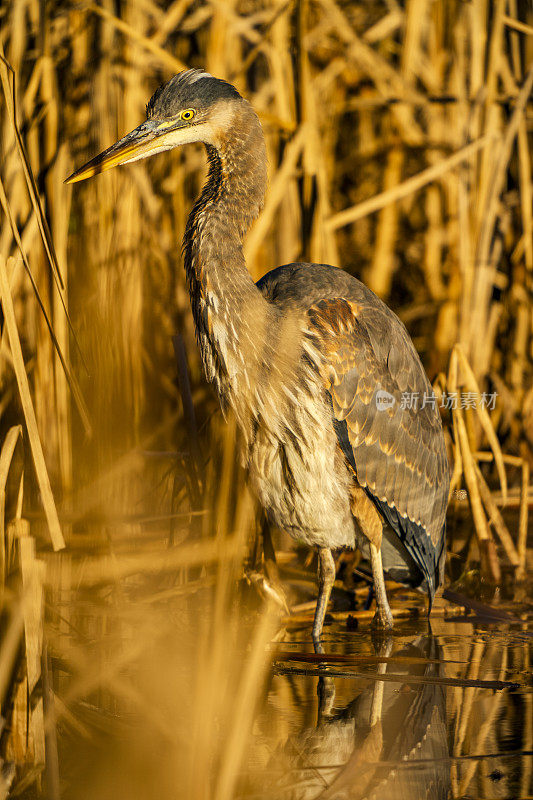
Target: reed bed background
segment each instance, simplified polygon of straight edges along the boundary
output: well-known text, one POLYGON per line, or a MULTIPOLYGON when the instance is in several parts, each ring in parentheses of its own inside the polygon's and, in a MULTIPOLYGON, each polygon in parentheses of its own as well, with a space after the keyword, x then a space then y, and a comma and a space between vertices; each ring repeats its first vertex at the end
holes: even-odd
MULTIPOLYGON (((55 721, 59 721, 81 740, 96 723, 116 734, 120 715, 134 711, 150 719, 152 767, 171 748, 174 773, 161 765, 161 774, 186 797, 231 798, 269 659, 265 647, 276 627, 271 601, 259 602, 256 590, 277 598, 275 566, 265 558, 271 581, 261 579, 260 517, 234 459, 235 430, 219 427, 217 401, 201 374, 179 250, 187 215, 205 174, 204 149, 193 146, 117 170, 75 187, 62 184, 73 169, 139 124, 154 88, 177 71, 194 65, 229 80, 252 102, 263 124, 269 157, 269 186, 265 207, 245 242, 249 268, 256 279, 273 266, 299 259, 338 264, 362 279, 405 321, 443 404, 455 392, 496 395, 495 408, 443 408, 453 474, 452 516, 464 516, 466 501, 473 523, 467 536, 451 529, 451 570, 455 578, 479 561, 483 580, 500 585, 506 567, 517 579, 526 577, 530 463, 533 443, 533 197, 531 163, 533 13, 523 0, 369 2, 192 0, 64 3, 6 0, 0 6, 0 206, 0 283, 3 326, 0 354, 0 566, 3 589, 0 694, 7 706, 4 756, 9 764, 0 793, 39 783, 46 754, 48 793, 55 798, 60 792, 55 721), (191 736, 175 742, 176 729, 160 714, 163 685, 171 708, 184 713, 191 736), (244 559, 253 590, 238 583, 244 559), (229 720, 238 720, 229 739, 219 735, 229 720)), ((107 796, 113 789, 103 784, 69 796, 107 796)))

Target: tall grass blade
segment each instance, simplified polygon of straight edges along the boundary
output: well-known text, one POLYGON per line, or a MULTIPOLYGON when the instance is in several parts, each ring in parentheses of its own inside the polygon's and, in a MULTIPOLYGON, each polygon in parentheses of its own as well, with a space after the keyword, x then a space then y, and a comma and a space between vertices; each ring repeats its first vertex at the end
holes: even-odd
MULTIPOLYGON (((6 261, 0 257, 0 297, 13 360, 13 367, 15 372, 36 474, 52 543, 54 550, 65 548, 65 544, 50 483, 38 429, 21 347, 9 283, 6 261)), ((14 259, 9 259, 8 264, 14 266, 14 259)))

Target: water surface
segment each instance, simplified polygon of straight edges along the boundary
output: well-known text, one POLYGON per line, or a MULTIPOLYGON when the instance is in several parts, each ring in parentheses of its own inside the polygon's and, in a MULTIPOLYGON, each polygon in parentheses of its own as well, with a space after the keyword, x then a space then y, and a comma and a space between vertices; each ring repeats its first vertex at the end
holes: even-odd
POLYGON ((239 797, 293 800, 375 798, 381 800, 443 800, 447 798, 531 798, 533 766, 533 696, 530 686, 531 631, 526 624, 512 625, 438 619, 429 627, 426 620, 398 622, 391 636, 373 640, 368 625, 352 633, 340 621, 325 628, 323 651, 334 658, 325 665, 313 658, 310 630, 293 631, 275 645, 275 662, 266 702, 255 722, 248 772, 240 787, 239 797))

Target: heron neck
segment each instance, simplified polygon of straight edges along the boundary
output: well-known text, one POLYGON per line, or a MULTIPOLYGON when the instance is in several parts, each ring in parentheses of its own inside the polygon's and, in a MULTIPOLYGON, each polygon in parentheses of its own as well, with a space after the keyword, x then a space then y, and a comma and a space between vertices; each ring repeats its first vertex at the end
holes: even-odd
POLYGON ((246 369, 248 354, 243 358, 243 344, 255 340, 254 331, 259 320, 268 318, 268 305, 254 283, 246 267, 242 244, 246 231, 261 209, 266 185, 266 154, 263 134, 258 120, 251 107, 243 103, 239 118, 235 119, 232 128, 233 133, 216 146, 206 145, 209 164, 208 179, 189 217, 184 238, 184 258, 194 320, 208 378, 217 379, 221 371, 232 377, 246 369))

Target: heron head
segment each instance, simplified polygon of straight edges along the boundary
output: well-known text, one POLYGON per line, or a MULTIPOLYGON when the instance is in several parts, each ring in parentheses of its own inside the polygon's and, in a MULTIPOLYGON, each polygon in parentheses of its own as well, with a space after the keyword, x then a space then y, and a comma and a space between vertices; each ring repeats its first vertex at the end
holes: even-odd
POLYGON ((176 75, 156 90, 146 107, 147 119, 140 125, 106 150, 98 155, 68 177, 65 182, 72 183, 80 181, 118 165, 129 163, 187 143, 200 142, 217 146, 231 125, 237 108, 247 104, 232 85, 203 71, 191 69, 176 75))

